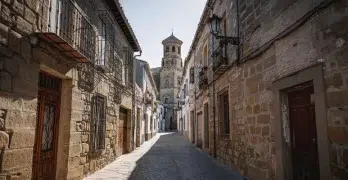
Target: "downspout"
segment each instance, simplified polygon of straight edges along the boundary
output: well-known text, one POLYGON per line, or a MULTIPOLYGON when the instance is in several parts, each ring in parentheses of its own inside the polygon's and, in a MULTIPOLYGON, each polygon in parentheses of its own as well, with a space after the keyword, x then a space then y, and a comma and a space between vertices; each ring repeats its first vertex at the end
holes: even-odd
MULTIPOLYGON (((215 93, 215 88, 214 71, 213 73, 213 91, 212 89, 213 93, 212 92, 213 100, 213 123, 214 129, 213 127, 214 132, 213 130, 214 138, 214 158, 218 157, 217 156, 216 143, 217 145, 216 140, 216 115, 215 111, 216 111, 215 93)), ((214 36, 212 39, 212 50, 214 50, 214 36)), ((213 64, 214 62, 214 57, 213 59, 213 64)))
POLYGON ((133 87, 132 92, 133 90, 132 97, 132 118, 131 123, 131 127, 133 128, 132 132, 132 137, 133 141, 131 149, 134 150, 136 145, 136 130, 137 126, 136 121, 136 116, 135 111, 136 109, 135 104, 135 100, 136 78, 136 58, 141 56, 142 54, 142 50, 140 50, 138 55, 134 55, 133 58, 133 87), (132 126, 134 125, 134 127, 133 127, 132 126))

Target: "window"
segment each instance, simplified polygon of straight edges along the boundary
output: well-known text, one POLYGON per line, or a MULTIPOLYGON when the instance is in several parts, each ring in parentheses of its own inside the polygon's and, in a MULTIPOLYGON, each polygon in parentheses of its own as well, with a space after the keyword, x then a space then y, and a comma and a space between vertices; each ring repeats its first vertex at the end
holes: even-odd
POLYGON ((178 47, 178 53, 181 54, 181 47, 178 47))
POLYGON ((226 14, 225 14, 222 19, 221 24, 222 22, 222 32, 225 37, 227 34, 227 25, 226 14))
POLYGON ((229 102, 228 91, 226 91, 219 95, 219 112, 220 134, 222 135, 226 135, 230 134, 230 129, 229 112, 229 102))
POLYGON ((166 52, 169 52, 169 48, 170 47, 166 46, 166 52))
POLYGON ((175 46, 172 46, 172 52, 175 52, 175 46))
POLYGON ((105 97, 100 95, 97 95, 92 98, 93 103, 92 110, 94 111, 92 112, 93 118, 93 141, 91 144, 92 148, 94 151, 98 151, 104 149, 105 147, 105 142, 106 122, 106 99, 105 97))
POLYGON ((106 38, 105 40, 106 34, 106 24, 100 19, 98 22, 98 28, 100 32, 99 39, 98 50, 98 54, 97 65, 106 65, 105 60, 106 43, 106 38))
POLYGON ((194 67, 191 67, 190 70, 190 74, 189 79, 190 77, 190 83, 193 84, 194 82, 194 67))
POLYGON ((204 47, 203 56, 203 66, 208 66, 208 47, 207 43, 204 47))
POLYGON ((167 105, 168 102, 168 98, 165 98, 165 102, 167 105))

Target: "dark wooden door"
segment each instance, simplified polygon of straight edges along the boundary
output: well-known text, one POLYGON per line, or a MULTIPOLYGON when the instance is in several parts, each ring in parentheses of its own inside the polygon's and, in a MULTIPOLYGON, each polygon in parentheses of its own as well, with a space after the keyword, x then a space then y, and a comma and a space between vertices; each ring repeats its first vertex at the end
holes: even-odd
POLYGON ((202 112, 199 112, 197 115, 197 147, 201 149, 202 149, 203 141, 203 125, 202 116, 202 112))
POLYGON ((315 109, 313 97, 314 91, 312 84, 304 84, 297 87, 295 87, 293 91, 289 92, 288 96, 290 111, 290 121, 292 153, 293 171, 293 180, 306 180, 319 179, 318 151, 317 146, 317 137, 315 115, 315 109))
POLYGON ((118 139, 119 149, 121 149, 121 153, 123 154, 127 153, 127 110, 123 108, 120 108, 119 117, 120 122, 119 127, 119 134, 118 139))
POLYGON ((33 162, 33 179, 51 180, 55 179, 56 165, 57 139, 58 128, 60 97, 61 81, 59 79, 44 73, 40 73, 39 78, 39 88, 37 110, 37 119, 36 132, 33 162))
POLYGON ((191 127, 192 139, 192 143, 195 143, 195 123, 196 125, 194 117, 194 113, 195 112, 191 111, 190 121, 191 123, 191 127))
POLYGON ((205 104, 204 107, 204 144, 205 148, 209 148, 209 117, 208 104, 205 104))

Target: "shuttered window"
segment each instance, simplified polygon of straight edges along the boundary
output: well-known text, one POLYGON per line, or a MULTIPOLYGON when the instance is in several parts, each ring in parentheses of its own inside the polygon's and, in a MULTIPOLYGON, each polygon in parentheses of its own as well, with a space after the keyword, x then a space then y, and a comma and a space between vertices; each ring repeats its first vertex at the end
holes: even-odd
POLYGON ((222 135, 226 135, 230 134, 230 128, 229 111, 229 102, 228 91, 226 91, 219 95, 219 114, 220 134, 222 135))
POLYGON ((105 142, 106 134, 105 136, 106 130, 106 99, 105 97, 100 95, 97 95, 93 97, 93 108, 92 106, 93 112, 93 129, 92 148, 94 151, 98 151, 104 149, 105 149, 105 142))
POLYGON ((190 83, 193 84, 194 82, 194 67, 191 67, 190 70, 190 83))

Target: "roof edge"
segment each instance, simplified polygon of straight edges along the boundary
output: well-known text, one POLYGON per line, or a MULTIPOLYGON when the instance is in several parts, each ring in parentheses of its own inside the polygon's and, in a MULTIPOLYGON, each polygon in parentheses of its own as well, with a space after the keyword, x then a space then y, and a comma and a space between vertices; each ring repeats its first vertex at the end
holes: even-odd
POLYGON ((105 0, 109 7, 115 17, 116 21, 118 22, 121 29, 125 35, 130 44, 132 48, 135 52, 139 52, 142 51, 139 43, 129 22, 126 16, 120 3, 119 4, 119 0, 105 0), (125 23, 125 27, 121 25, 125 23), (121 16, 121 18, 118 17, 121 16), (129 32, 129 36, 128 34, 129 32))

